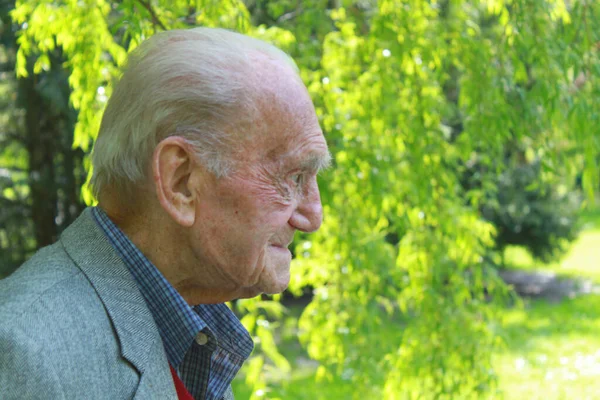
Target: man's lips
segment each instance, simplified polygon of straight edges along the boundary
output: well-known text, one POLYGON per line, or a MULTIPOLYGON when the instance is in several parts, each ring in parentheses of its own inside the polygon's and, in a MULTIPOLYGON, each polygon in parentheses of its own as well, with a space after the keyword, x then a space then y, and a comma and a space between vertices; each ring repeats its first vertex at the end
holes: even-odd
POLYGON ((294 239, 287 241, 279 241, 274 243, 270 243, 270 246, 276 250, 288 253, 290 252, 289 247, 293 240, 294 239))
POLYGON ((277 242, 270 243, 271 246, 275 247, 288 249, 291 244, 293 241, 293 236, 291 239, 287 240, 277 240, 277 242))
POLYGON ((288 250, 289 245, 274 244, 270 244, 271 247, 279 248, 288 250))

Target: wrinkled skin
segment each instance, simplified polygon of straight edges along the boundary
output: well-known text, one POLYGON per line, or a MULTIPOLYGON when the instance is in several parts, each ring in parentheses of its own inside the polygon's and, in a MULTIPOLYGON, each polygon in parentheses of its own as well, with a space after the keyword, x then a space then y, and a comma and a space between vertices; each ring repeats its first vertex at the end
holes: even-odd
POLYGON ((283 291, 289 283, 291 254, 287 248, 293 239, 294 231, 312 232, 318 229, 322 220, 322 209, 316 177, 319 167, 327 164, 329 153, 312 104, 307 91, 291 70, 270 60, 255 78, 263 91, 258 104, 259 115, 254 124, 255 131, 249 133, 236 157, 240 161, 233 175, 219 179, 213 178, 206 185, 198 186, 197 217, 191 244, 201 265, 211 265, 232 288, 243 291, 243 298, 261 293, 277 293, 283 291), (269 77, 279 77, 275 81, 269 77))

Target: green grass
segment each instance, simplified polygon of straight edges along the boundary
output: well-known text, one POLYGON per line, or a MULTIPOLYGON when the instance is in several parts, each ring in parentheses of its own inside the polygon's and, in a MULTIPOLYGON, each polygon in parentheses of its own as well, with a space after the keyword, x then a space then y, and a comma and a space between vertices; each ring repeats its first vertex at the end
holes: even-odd
MULTIPOLYGON (((523 308, 506 309, 503 316, 503 335, 506 346, 503 350, 493 355, 494 365, 499 378, 499 388, 505 399, 514 400, 571 400, 600 399, 600 295, 592 294, 571 299, 565 298, 558 302, 550 302, 544 299, 526 300, 523 308)), ((293 374, 286 378, 279 377, 272 381, 272 391, 262 397, 270 399, 278 398, 291 400, 326 399, 331 400, 355 398, 352 384, 337 376, 333 381, 316 383, 315 376, 316 364, 309 361, 291 329, 281 335, 280 349, 292 363, 293 374)), ((563 276, 587 278, 600 285, 600 209, 584 212, 585 229, 561 262, 540 266, 522 249, 514 247, 507 250, 505 259, 516 268, 533 270, 538 269, 549 270, 563 276)), ((238 400, 247 400, 252 393, 241 377, 234 382, 234 391, 238 400)), ((291 319, 296 318, 303 308, 292 308, 291 319)), ((379 396, 358 396, 362 398, 379 398, 379 396)))
MULTIPOLYGON (((600 294, 590 294, 571 299, 565 298, 558 303, 549 302, 542 299, 526 301, 524 309, 507 310, 505 314, 505 327, 506 351, 495 355, 495 359, 501 389, 507 399, 547 400, 578 399, 600 399, 600 294)), ((561 261, 542 266, 535 263, 524 249, 514 247, 507 249, 505 256, 508 263, 519 268, 531 270, 540 269, 554 272, 559 276, 585 278, 600 286, 600 208, 582 213, 584 230, 561 261)))
POLYGON ((505 252, 505 256, 506 264, 512 268, 524 270, 534 270, 541 269, 554 272, 558 275, 568 278, 575 278, 582 277, 590 279, 596 283, 600 284, 600 223, 598 228, 584 230, 577 240, 573 244, 563 259, 548 265, 540 266, 529 254, 525 249, 515 246, 508 246, 505 252))
POLYGON ((597 399, 600 393, 600 295, 588 295, 572 299, 566 299, 557 304, 539 300, 529 302, 524 309, 506 311, 505 327, 506 351, 495 355, 494 361, 499 378, 499 385, 506 399, 548 400, 571 399, 597 399))

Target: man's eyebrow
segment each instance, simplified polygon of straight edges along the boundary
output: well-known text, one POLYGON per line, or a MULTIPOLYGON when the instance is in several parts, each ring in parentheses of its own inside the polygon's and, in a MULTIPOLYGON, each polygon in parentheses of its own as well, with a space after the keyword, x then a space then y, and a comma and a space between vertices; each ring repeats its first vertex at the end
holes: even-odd
POLYGON ((306 170, 318 172, 326 169, 331 166, 332 157, 330 151, 314 153, 304 159, 300 164, 300 168, 306 170))

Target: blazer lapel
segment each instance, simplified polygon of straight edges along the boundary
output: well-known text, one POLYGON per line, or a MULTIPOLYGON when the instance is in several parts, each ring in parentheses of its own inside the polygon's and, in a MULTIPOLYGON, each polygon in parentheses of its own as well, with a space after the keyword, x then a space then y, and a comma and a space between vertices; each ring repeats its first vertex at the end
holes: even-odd
POLYGON ((159 390, 161 394, 170 393, 176 399, 175 392, 162 342, 153 318, 134 280, 126 266, 117 254, 99 226, 95 222, 89 207, 72 225, 63 232, 60 239, 66 251, 92 284, 105 307, 117 334, 121 350, 121 355, 135 367, 140 374, 140 382, 137 394, 146 396, 159 390))

